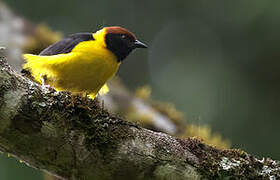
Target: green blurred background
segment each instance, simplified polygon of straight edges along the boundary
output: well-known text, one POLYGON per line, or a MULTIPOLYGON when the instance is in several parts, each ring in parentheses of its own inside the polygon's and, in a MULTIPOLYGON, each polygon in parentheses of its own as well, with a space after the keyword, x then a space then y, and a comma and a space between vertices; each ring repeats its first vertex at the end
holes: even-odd
MULTIPOLYGON (((209 124, 214 131, 221 133, 223 137, 230 139, 234 148, 239 148, 256 155, 280 160, 280 133, 278 129, 280 125, 280 52, 280 1, 275 0, 269 1, 258 0, 250 1, 239 0, 231 1, 214 0, 210 1, 204 0, 174 0, 170 1, 158 0, 125 0, 115 1, 104 0, 100 1, 88 0, 79 1, 61 0, 49 0, 45 1, 33 0, 4 0, 16 13, 29 19, 35 23, 46 23, 53 29, 67 34, 85 31, 95 31, 104 26, 115 25, 123 26, 134 32, 140 40, 150 45, 148 50, 139 50, 130 55, 122 65, 119 74, 126 85, 132 90, 140 86, 148 84, 152 87, 152 94, 153 98, 174 103, 185 115, 188 121, 197 124, 209 124)), ((7 160, 6 156, 0 155, 0 179, 23 179, 42 179, 42 175, 37 171, 20 164, 14 160, 7 160), (20 166, 16 171, 14 166, 20 166)))

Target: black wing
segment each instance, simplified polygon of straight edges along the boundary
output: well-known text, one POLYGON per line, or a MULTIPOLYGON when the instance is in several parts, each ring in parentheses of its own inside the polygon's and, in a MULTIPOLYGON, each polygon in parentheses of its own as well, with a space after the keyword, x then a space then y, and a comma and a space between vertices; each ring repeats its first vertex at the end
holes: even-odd
POLYGON ((81 42, 84 41, 94 40, 92 33, 78 33, 71 35, 68 37, 52 45, 51 45, 47 48, 42 51, 39 55, 46 55, 44 56, 53 55, 67 53, 71 52, 74 47, 81 42))

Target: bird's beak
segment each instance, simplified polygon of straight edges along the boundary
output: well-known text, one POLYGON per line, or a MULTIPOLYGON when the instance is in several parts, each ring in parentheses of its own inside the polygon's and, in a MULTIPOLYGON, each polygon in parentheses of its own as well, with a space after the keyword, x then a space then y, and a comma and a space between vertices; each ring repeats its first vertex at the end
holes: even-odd
POLYGON ((149 47, 145 44, 137 40, 134 42, 134 48, 146 48, 149 47))

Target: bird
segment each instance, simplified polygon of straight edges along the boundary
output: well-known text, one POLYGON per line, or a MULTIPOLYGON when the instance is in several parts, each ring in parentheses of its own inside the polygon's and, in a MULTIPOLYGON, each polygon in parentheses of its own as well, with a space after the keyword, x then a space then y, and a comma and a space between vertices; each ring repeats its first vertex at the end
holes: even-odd
POLYGON ((120 65, 129 54, 134 50, 138 48, 147 48, 147 45, 138 40, 134 34, 125 28, 118 26, 109 26, 97 31, 94 33, 85 32, 73 34, 59 41, 43 50, 39 55, 29 54, 23 54, 23 58, 25 61, 22 72, 27 72, 38 82, 44 85, 46 84, 54 88, 58 91, 68 91, 74 94, 83 94, 93 99, 99 94, 107 93, 109 90, 106 83, 118 70, 120 65))

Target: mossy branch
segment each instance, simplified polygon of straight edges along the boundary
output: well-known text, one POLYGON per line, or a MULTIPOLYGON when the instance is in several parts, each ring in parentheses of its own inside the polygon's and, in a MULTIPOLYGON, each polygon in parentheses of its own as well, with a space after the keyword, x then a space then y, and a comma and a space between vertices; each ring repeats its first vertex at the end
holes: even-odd
POLYGON ((96 179, 100 180, 121 179, 174 179, 213 179, 232 178, 237 179, 280 178, 280 166, 278 162, 268 159, 260 160, 240 150, 219 150, 206 145, 199 141, 191 138, 184 140, 172 137, 166 134, 152 131, 137 126, 110 114, 99 106, 98 102, 76 96, 72 96, 68 93, 59 93, 52 89, 43 88, 39 85, 16 73, 5 63, 4 59, 0 57, 0 150, 9 153, 27 163, 31 166, 48 172, 64 179, 96 179))

